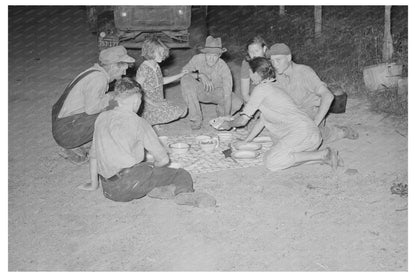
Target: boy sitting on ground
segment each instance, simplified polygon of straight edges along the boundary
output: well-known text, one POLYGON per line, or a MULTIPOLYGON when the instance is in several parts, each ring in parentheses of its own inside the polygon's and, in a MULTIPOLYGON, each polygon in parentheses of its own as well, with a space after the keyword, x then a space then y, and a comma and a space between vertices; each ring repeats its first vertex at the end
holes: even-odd
POLYGON ((207 195, 194 193, 192 176, 186 170, 166 167, 170 161, 168 155, 151 126, 148 122, 136 114, 141 104, 142 90, 138 83, 128 78, 124 78, 116 82, 115 89, 115 99, 119 105, 115 109, 101 113, 96 120, 90 156, 90 169, 91 183, 78 187, 84 190, 96 190, 99 186, 99 181, 101 181, 104 196, 110 200, 125 202, 141 198, 147 195, 151 197, 163 199, 174 198, 177 194, 182 194, 177 204, 190 204, 198 207, 201 201, 207 203, 207 198, 211 199, 215 207, 215 199, 207 195), (143 162, 145 155, 145 149, 151 153, 155 159, 155 163, 143 162))

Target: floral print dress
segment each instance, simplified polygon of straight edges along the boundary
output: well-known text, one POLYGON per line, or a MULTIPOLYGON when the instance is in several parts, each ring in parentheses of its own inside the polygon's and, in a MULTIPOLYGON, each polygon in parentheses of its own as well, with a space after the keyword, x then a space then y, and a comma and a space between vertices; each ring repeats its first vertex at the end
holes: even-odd
POLYGON ((164 99, 163 92, 163 76, 159 65, 153 61, 146 60, 139 67, 136 74, 136 79, 142 86, 145 96, 158 105, 157 107, 149 103, 144 100, 144 107, 141 116, 145 119, 152 125, 164 124, 178 119, 185 114, 185 108, 173 104, 164 99))

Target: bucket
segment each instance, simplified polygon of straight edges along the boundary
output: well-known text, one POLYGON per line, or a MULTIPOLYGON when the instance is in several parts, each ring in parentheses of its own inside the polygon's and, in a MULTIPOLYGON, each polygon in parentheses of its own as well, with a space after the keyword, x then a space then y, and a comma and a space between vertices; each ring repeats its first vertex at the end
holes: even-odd
POLYGON ((345 92, 341 91, 336 91, 332 94, 334 94, 334 98, 328 111, 330 113, 338 114, 339 113, 345 113, 346 109, 347 99, 347 95, 345 92))
POLYGON ((397 82, 400 78, 402 73, 403 65, 398 64, 394 63, 384 63, 365 67, 363 70, 363 76, 364 82, 367 88, 371 91, 375 91, 383 89, 397 86, 397 82))

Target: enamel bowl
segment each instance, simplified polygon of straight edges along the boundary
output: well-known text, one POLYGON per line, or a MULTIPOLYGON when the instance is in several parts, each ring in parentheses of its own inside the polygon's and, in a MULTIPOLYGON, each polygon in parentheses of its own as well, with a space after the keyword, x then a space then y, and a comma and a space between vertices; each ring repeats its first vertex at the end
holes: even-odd
POLYGON ((200 136, 196 136, 195 139, 197 144, 198 144, 203 141, 206 140, 212 139, 211 138, 211 137, 207 135, 198 135, 200 136))
POLYGON ((171 149, 171 153, 176 154, 183 154, 187 153, 190 147, 190 145, 186 143, 180 142, 176 143, 169 144, 169 148, 171 149))
POLYGON ((252 159, 256 158, 259 154, 259 153, 255 151, 244 150, 240 150, 235 152, 234 152, 231 154, 233 158, 238 159, 252 159))
POLYGON ((259 143, 252 142, 248 142, 248 143, 241 144, 237 144, 233 147, 238 150, 242 150, 255 151, 261 149, 262 145, 259 143))

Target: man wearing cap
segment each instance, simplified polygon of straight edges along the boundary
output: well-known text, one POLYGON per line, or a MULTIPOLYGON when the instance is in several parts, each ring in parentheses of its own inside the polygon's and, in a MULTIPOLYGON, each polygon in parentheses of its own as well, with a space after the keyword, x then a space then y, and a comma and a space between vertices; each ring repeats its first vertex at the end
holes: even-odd
POLYGON ((217 116, 224 116, 231 115, 241 108, 243 101, 232 92, 232 77, 231 72, 227 64, 220 58, 221 54, 228 50, 222 47, 221 38, 215 38, 208 35, 204 49, 199 49, 202 53, 194 56, 182 70, 190 73, 181 78, 182 95, 189 110, 189 118, 191 122, 191 127, 193 130, 200 129, 202 124, 202 115, 200 103, 212 103, 217 104, 217 116))
POLYGON ((358 139, 358 133, 350 127, 344 126, 325 126, 324 120, 332 103, 334 96, 328 88, 326 84, 322 82, 313 69, 308 66, 296 63, 292 61, 291 50, 285 43, 276 43, 267 51, 267 55, 271 60, 276 72, 276 79, 280 86, 285 89, 292 98, 297 106, 309 115, 316 125, 320 127, 321 132, 324 142, 332 142, 343 138, 358 139))
POLYGON ((105 110, 114 108, 115 104, 111 94, 106 94, 110 82, 116 79, 120 79, 125 73, 129 63, 136 61, 131 57, 127 55, 126 49, 122 46, 116 46, 101 51, 99 57, 99 63, 94 65, 80 74, 68 85, 63 93, 52 109, 52 132, 55 140, 64 150, 65 158, 69 159, 72 163, 80 164, 88 160, 87 151, 83 146, 92 140, 94 128, 94 123, 99 113, 105 110))

